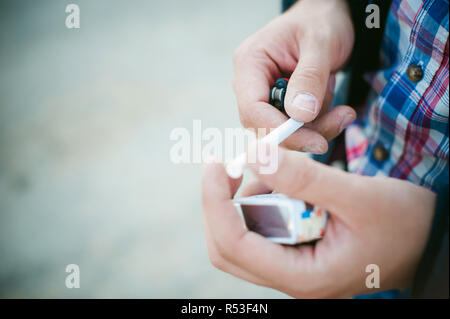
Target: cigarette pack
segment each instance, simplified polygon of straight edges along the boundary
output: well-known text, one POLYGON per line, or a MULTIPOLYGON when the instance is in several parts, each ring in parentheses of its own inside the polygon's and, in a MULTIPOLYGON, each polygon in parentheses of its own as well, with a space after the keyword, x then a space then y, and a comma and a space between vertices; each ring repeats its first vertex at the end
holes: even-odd
POLYGON ((322 238, 325 233, 327 218, 327 212, 316 206, 310 205, 300 200, 290 198, 282 194, 263 194, 249 197, 237 198, 233 200, 234 204, 242 218, 247 229, 257 233, 276 243, 293 245, 313 241, 322 238))

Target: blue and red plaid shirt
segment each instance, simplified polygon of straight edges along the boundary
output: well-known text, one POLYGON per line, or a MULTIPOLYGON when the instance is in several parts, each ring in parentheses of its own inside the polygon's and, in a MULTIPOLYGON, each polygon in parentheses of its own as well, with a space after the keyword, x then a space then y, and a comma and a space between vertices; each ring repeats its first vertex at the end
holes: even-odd
POLYGON ((378 176, 389 176, 407 180, 434 190, 441 183, 448 184, 449 138, 449 41, 449 0, 393 0, 387 20, 381 50, 382 68, 376 72, 365 75, 372 88, 367 101, 365 114, 346 130, 346 148, 349 171, 363 175, 378 176), (424 76, 416 83, 408 77, 408 68, 412 65, 420 67, 424 76), (386 156, 381 161, 375 152, 381 148, 386 156))

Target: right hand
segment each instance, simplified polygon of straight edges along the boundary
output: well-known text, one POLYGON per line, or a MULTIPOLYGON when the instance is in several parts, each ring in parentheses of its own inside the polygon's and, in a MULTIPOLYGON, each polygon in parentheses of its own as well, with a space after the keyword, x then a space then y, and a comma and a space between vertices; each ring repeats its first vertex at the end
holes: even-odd
MULTIPOLYGON (((233 275, 256 284, 277 289, 296 298, 345 298, 361 294, 410 287, 428 240, 433 219, 436 196, 432 191, 407 181, 385 177, 372 177, 353 174, 322 164, 298 153, 279 148, 276 161, 278 168, 273 174, 263 174, 261 168, 267 165, 266 155, 247 165, 256 177, 256 183, 246 184, 242 190, 242 196, 276 192, 317 205, 329 212, 325 235, 313 245, 288 246, 276 244, 245 227, 232 201, 243 179, 232 179, 228 177, 221 162, 206 165, 203 181, 203 209, 204 227, 209 256, 212 263, 218 268, 233 275), (368 265, 378 265, 379 288, 367 287, 368 265)), ((253 154, 263 154, 252 148, 253 154)), ((253 144, 257 147, 262 144, 253 144)))
POLYGON ((268 103, 270 90, 277 78, 291 75, 285 99, 285 108, 288 115, 296 120, 308 123, 303 128, 292 135, 282 145, 291 149, 316 153, 326 153, 328 146, 327 141, 339 135, 356 117, 355 111, 349 106, 338 106, 327 112, 333 97, 334 74, 347 60, 352 50, 354 39, 354 32, 348 8, 344 0, 300 0, 289 10, 243 42, 233 55, 234 69, 233 86, 237 99, 241 121, 244 127, 255 129, 257 134, 258 128, 275 128, 287 120, 287 116, 268 103))

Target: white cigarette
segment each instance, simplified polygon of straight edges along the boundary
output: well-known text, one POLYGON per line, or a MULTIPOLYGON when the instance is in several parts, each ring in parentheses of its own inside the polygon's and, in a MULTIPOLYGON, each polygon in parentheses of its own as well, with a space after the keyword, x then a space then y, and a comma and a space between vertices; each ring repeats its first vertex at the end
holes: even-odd
MULTIPOLYGON (((275 144, 277 145, 281 143, 288 137, 305 124, 297 121, 291 118, 285 122, 261 139, 262 142, 270 144, 275 144)), ((236 179, 241 176, 246 165, 247 159, 247 153, 242 153, 231 161, 226 165, 226 171, 229 177, 236 179)))

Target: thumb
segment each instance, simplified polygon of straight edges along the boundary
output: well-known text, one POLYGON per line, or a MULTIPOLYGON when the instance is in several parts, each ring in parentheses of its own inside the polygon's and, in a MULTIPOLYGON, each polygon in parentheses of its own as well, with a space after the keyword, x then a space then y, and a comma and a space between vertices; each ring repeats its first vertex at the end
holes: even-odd
POLYGON ((298 121, 307 122, 314 120, 319 113, 326 93, 327 92, 330 73, 329 55, 327 49, 319 45, 319 43, 312 41, 304 41, 300 43, 300 54, 299 61, 289 81, 285 99, 285 108, 288 115, 298 121))
MULTIPOLYGON (((258 148, 258 150, 248 150, 257 154, 256 161, 249 161, 247 165, 258 179, 268 187, 286 195, 290 197, 299 199, 317 205, 338 215, 344 212, 348 214, 355 210, 355 206, 359 205, 361 199, 365 198, 368 191, 368 186, 363 177, 345 172, 341 170, 325 165, 313 160, 301 153, 278 148, 277 161, 277 168, 268 175, 267 170, 262 169, 264 164, 267 168, 267 164, 261 161, 261 153, 267 162, 267 152, 260 152, 262 146, 267 151, 269 146, 259 143, 250 147, 258 148)), ((275 158, 275 156, 270 156, 270 158, 275 158)))

